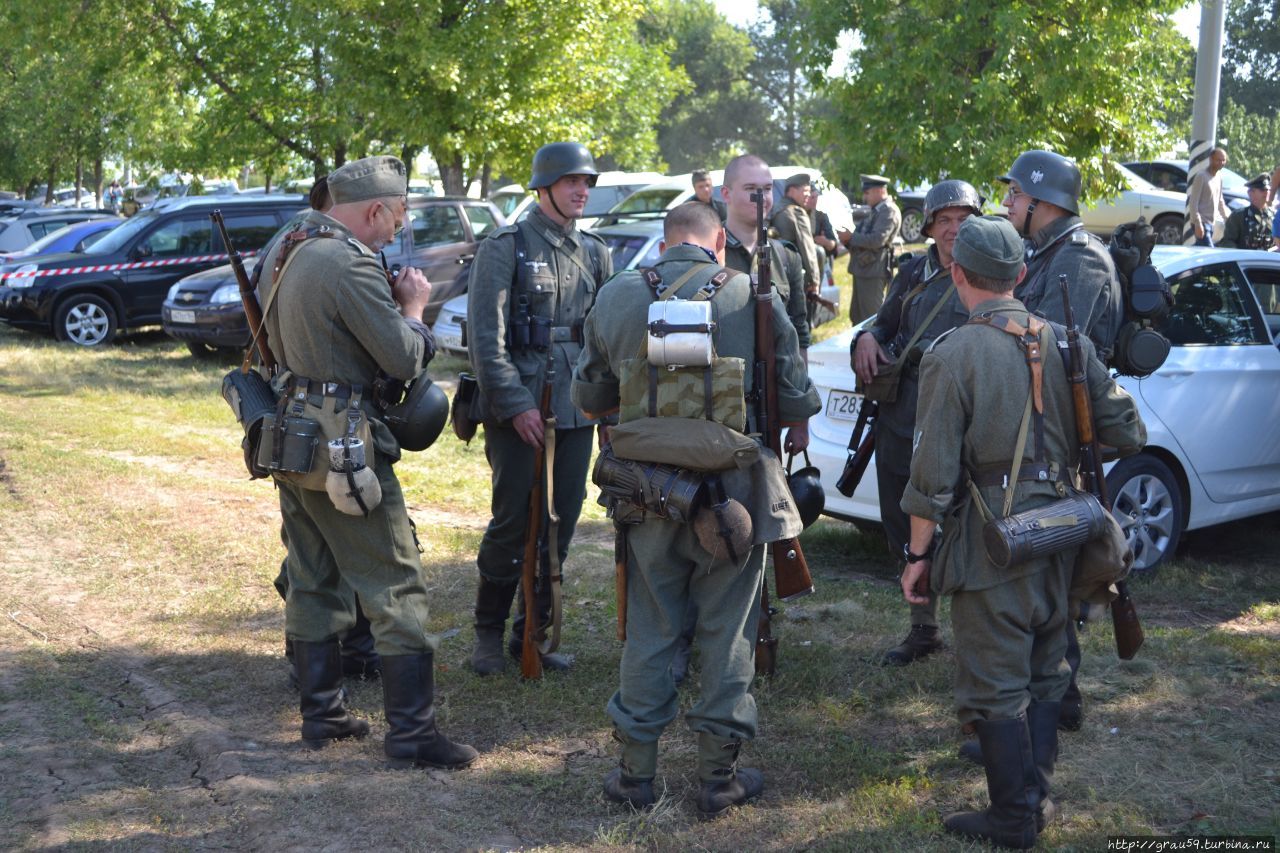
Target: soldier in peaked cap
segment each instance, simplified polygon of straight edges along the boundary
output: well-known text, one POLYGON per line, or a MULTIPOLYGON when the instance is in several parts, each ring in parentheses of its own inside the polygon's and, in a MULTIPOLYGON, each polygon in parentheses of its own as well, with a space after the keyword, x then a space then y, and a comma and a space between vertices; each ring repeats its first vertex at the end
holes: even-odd
POLYGON ((318 420, 320 411, 346 412, 368 424, 367 460, 381 491, 381 501, 361 517, 339 512, 321 484, 294 475, 276 474, 287 547, 286 632, 293 646, 298 675, 304 743, 316 747, 341 738, 366 736, 368 724, 349 715, 342 705, 342 663, 338 637, 355 623, 353 593, 368 616, 381 663, 385 711, 389 727, 383 747, 393 766, 466 767, 478 756, 472 747, 451 742, 436 726, 433 699, 433 658, 438 639, 426 632, 428 604, 416 539, 393 464, 400 458, 400 446, 372 403, 371 391, 379 371, 407 382, 424 370, 436 347, 421 318, 431 287, 419 270, 405 268, 391 285, 376 255, 402 227, 406 214, 406 167, 395 157, 371 157, 345 164, 328 176, 332 206, 325 212, 313 211, 263 259, 264 323, 282 370, 278 381, 291 409, 318 420))
POLYGON ((838 237, 850 250, 849 271, 854 279, 854 292, 850 304, 850 320, 855 325, 878 311, 884 299, 886 286, 892 274, 894 245, 901 223, 901 212, 888 192, 889 178, 877 175, 861 175, 861 184, 864 203, 871 207, 871 213, 858 224, 853 232, 841 231, 838 237))
MULTIPOLYGON (((546 535, 538 544, 541 582, 535 592, 540 613, 533 615, 545 624, 552 607, 551 576, 559 574, 584 501, 595 420, 585 416, 570 403, 569 388, 573 367, 581 350, 583 323, 595 302, 598 289, 612 274, 612 258, 603 240, 575 227, 598 175, 592 154, 580 143, 561 142, 544 145, 534 154, 529 187, 538 192, 538 203, 523 221, 496 229, 480 246, 470 274, 468 309, 468 355, 480 389, 471 412, 484 426, 485 453, 492 470, 492 515, 476 556, 479 575, 475 612, 476 641, 470 663, 481 676, 505 670, 502 637, 521 575, 530 495, 541 472, 534 471, 535 449, 542 445, 544 428, 538 405, 550 354, 556 366, 550 403, 556 420, 553 484, 548 485, 559 519, 556 553, 550 554, 546 535)), ((524 614, 522 605, 506 650, 518 660, 522 653, 524 614)), ((552 653, 541 657, 546 670, 567 670, 571 656, 552 653)))
POLYGON ((1272 242, 1272 222, 1274 214, 1266 205, 1269 189, 1269 177, 1265 174, 1260 174, 1245 184, 1248 194, 1250 204, 1232 213, 1227 220, 1223 239, 1217 243, 1218 247, 1263 250, 1270 249, 1272 242))
MULTIPOLYGON (((969 322, 940 337, 921 360, 919 405, 910 480, 900 505, 911 517, 910 543, 901 586, 909 604, 923 604, 931 595, 950 594, 957 666, 955 696, 959 721, 978 735, 991 804, 985 811, 954 814, 943 822, 947 831, 1016 848, 1029 848, 1056 811, 1049 796, 1058 745, 1059 706, 1071 674, 1065 659, 1068 591, 1077 548, 999 568, 988 558, 981 531, 987 518, 1037 508, 1070 495, 1079 458, 1071 389, 1057 345, 1058 331, 1032 315, 1012 294, 1024 271, 1022 242, 1010 224, 996 217, 971 217, 961 226, 953 253, 952 273, 960 300, 970 312, 969 322), (935 551, 935 529, 942 524, 941 540, 935 551)), ((1081 335, 1098 438, 1125 456, 1139 451, 1147 435, 1132 398, 1115 384, 1087 340, 1081 335)))
POLYGON ((797 173, 786 180, 783 198, 779 208, 772 213, 771 223, 781 238, 795 247, 799 254, 804 272, 804 289, 807 294, 819 294, 822 278, 822 270, 813 236, 813 228, 806 205, 811 189, 811 176, 807 173, 797 173))

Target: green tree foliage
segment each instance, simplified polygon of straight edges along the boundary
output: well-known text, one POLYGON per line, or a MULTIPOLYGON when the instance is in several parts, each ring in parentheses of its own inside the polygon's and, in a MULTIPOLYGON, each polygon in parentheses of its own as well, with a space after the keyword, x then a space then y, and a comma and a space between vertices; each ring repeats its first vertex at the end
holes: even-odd
POLYGON ((0 182, 23 189, 44 181, 50 188, 74 181, 78 173, 89 191, 101 191, 102 160, 118 151, 117 140, 149 124, 141 115, 162 116, 167 102, 163 79, 152 61, 138 47, 138 35, 127 15, 124 0, 101 0, 91 3, 78 0, 48 0, 38 3, 9 3, 0 8, 0 182), (154 104, 148 94, 154 91, 160 92, 154 104))
POLYGON ((753 150, 772 164, 808 164, 818 161, 821 149, 815 135, 820 115, 824 113, 823 100, 817 97, 814 82, 821 80, 826 62, 812 68, 806 66, 805 44, 812 39, 813 17, 807 5, 801 0, 763 0, 761 6, 764 13, 750 29, 750 38, 757 54, 748 71, 749 83, 757 98, 762 99, 766 118, 753 130, 753 150))
MULTIPOLYGON (((1134 0, 1124 3, 1099 3, 1092 0, 1012 0, 1006 3, 944 0, 800 0, 815 20, 842 20, 856 31, 857 41, 845 75, 826 86, 835 114, 821 125, 825 139, 836 146, 833 155, 841 175, 882 170, 904 185, 948 174, 990 187, 1021 150, 1044 147, 1073 157, 1083 166, 1086 196, 1097 197, 1117 187, 1119 180, 1108 159, 1152 154, 1169 146, 1168 132, 1159 120, 1174 102, 1189 95, 1187 83, 1166 71, 1180 66, 1191 46, 1177 32, 1170 17, 1182 4, 1181 0, 1134 0)), ((811 29, 805 56, 811 67, 825 68, 831 59, 837 33, 811 29)))
POLYGON ((1233 170, 1247 177, 1252 177, 1263 173, 1270 174, 1280 161, 1280 113, 1273 109, 1264 114, 1252 113, 1229 98, 1223 101, 1218 128, 1218 142, 1229 151, 1230 165, 1233 170))
POLYGON ((1231 0, 1226 23, 1226 38, 1223 55, 1222 91, 1224 99, 1228 98, 1249 112, 1261 116, 1275 116, 1280 107, 1280 4, 1273 0, 1231 0))
POLYGON ((761 99, 747 81, 747 73, 756 53, 746 32, 730 24, 709 0, 659 0, 641 21, 640 33, 647 45, 671 45, 671 64, 682 69, 692 84, 662 111, 658 124, 658 139, 661 155, 673 172, 685 172, 700 168, 721 168, 731 157, 746 150, 748 140, 754 140, 769 120, 761 99))

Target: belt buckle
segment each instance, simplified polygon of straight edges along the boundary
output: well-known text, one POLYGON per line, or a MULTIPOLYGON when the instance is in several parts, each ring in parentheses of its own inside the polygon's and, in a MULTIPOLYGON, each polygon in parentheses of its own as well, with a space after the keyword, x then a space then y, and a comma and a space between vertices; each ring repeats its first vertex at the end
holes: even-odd
POLYGON ((332 397, 337 396, 337 394, 339 387, 338 383, 334 382, 326 382, 324 385, 324 395, 332 397))

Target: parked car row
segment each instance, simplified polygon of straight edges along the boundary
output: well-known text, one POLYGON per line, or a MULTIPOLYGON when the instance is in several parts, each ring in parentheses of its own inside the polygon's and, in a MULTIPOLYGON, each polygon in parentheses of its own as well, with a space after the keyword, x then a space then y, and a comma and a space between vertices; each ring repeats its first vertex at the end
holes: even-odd
MULTIPOLYGON (((505 222, 500 212, 491 202, 460 197, 410 195, 409 217, 404 230, 382 253, 387 266, 393 270, 410 265, 423 270, 433 287, 423 320, 429 324, 435 321, 443 303, 459 293, 465 294, 467 278, 479 241, 505 222)), ((251 340, 237 284, 230 265, 223 265, 182 279, 170 287, 163 303, 161 321, 166 334, 185 343, 193 354, 201 356, 232 350, 243 350, 251 340)), ((251 273, 255 259, 245 265, 251 273)))
POLYGON ((183 199, 163 208, 144 211, 117 226, 83 252, 47 255, 0 264, 0 319, 16 327, 52 332, 56 338, 91 347, 111 341, 117 330, 161 323, 161 304, 171 284, 187 275, 226 263, 226 251, 208 216, 215 207, 223 210, 231 240, 240 252, 255 252, 306 202, 301 196, 215 197, 198 196, 183 199))
MULTIPOLYGON (((1183 532, 1280 509, 1280 358, 1280 255, 1266 252, 1160 246, 1151 258, 1170 283, 1175 304, 1162 329, 1173 347, 1162 367, 1144 380, 1120 377, 1119 382, 1135 398, 1149 432, 1145 451, 1108 467, 1107 480, 1115 514, 1135 551, 1135 571, 1150 570, 1174 553, 1183 532)), ((834 487, 845 463, 850 435, 861 404, 849 362, 849 346, 857 328, 815 345, 809 351, 809 371, 825 408, 810 421, 810 457, 821 470, 827 515, 863 524, 880 520, 873 460, 854 495, 848 499, 834 487)))

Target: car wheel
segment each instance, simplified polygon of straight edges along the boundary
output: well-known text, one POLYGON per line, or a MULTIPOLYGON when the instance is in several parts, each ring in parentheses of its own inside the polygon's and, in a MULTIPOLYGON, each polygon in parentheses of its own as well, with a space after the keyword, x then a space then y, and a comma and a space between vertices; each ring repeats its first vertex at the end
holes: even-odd
POLYGON ((1120 461, 1107 476, 1108 490, 1113 500, 1112 513, 1119 523, 1134 554, 1133 572, 1153 571, 1163 560, 1173 557, 1182 533, 1185 499, 1176 477, 1162 461, 1148 454, 1140 454, 1120 461))
POLYGON ((923 238, 921 231, 923 226, 924 216, 922 209, 915 207, 905 207, 901 213, 901 219, 900 234, 905 244, 919 243, 923 238))
POLYGON ((241 354, 236 348, 218 346, 202 342, 196 342, 192 341, 185 344, 193 357, 200 360, 225 360, 241 354))
POLYGON ((1183 240, 1183 218, 1176 215, 1166 215, 1160 217, 1153 222, 1153 228, 1156 234, 1157 243, 1167 245, 1181 245, 1183 240))
POLYGON ((104 298, 88 294, 78 294, 65 299, 57 308, 54 318, 54 329, 57 339, 88 347, 108 343, 113 339, 117 326, 116 311, 104 298))

